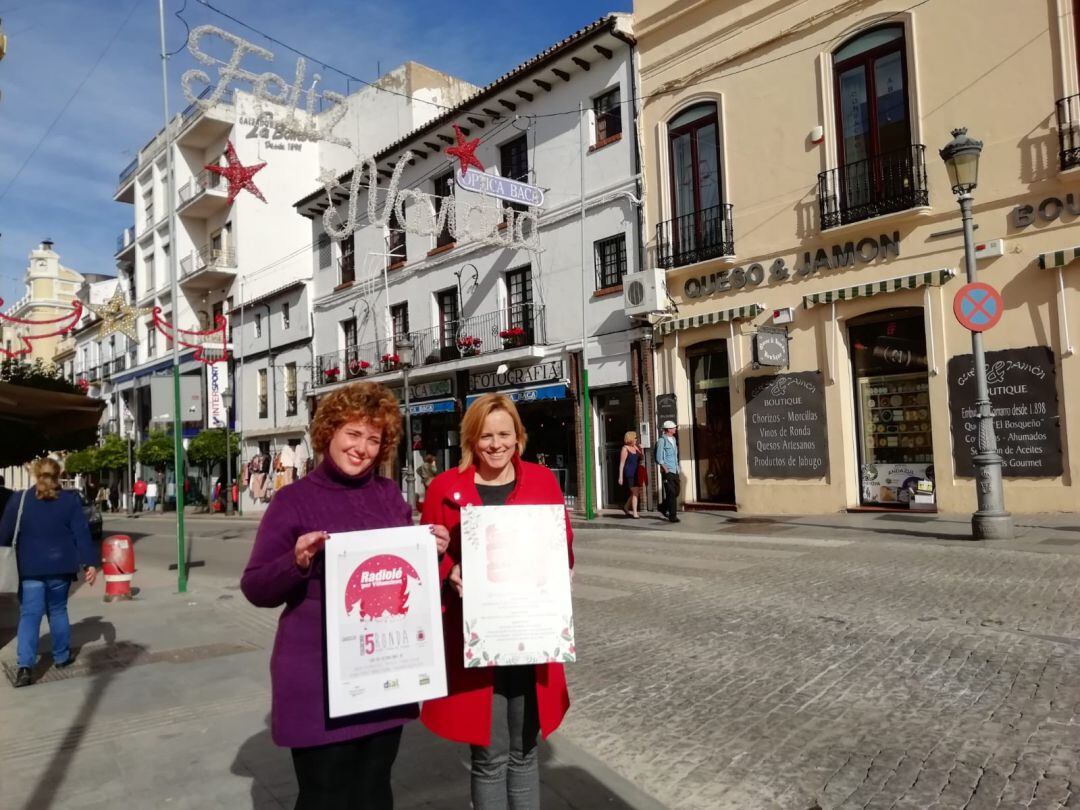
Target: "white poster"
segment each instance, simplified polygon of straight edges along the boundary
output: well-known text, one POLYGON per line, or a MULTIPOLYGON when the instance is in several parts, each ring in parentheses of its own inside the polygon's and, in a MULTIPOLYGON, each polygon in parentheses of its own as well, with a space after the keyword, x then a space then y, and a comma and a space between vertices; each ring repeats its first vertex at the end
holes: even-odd
POLYGON ((565 515, 563 505, 518 505, 486 507, 465 506, 462 513, 462 553, 464 658, 466 667, 494 666, 562 662, 567 663, 576 661, 565 515))
POLYGON ((326 622, 329 716, 337 717, 441 697, 447 695, 440 598, 440 584, 435 541, 428 527, 418 526, 332 534, 326 544, 326 622))
POLYGON ((206 364, 207 382, 207 405, 208 409, 207 424, 210 429, 225 427, 228 414, 221 394, 229 388, 227 360, 206 364))

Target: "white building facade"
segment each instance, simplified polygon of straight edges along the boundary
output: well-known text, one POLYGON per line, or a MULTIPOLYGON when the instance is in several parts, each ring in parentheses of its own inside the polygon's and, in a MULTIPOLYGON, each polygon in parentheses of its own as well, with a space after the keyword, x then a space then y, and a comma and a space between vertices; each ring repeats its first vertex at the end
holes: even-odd
POLYGON ((403 375, 394 356, 405 337, 412 346, 409 399, 414 462, 431 453, 442 470, 458 462, 458 426, 466 405, 483 392, 502 391, 516 400, 530 438, 525 456, 553 469, 569 504, 582 505, 585 488, 583 397, 581 381, 583 335, 591 393, 591 490, 598 505, 622 504, 627 492, 618 486, 618 457, 625 431, 640 429, 648 399, 646 334, 624 314, 622 277, 641 268, 639 157, 635 124, 634 40, 628 15, 611 15, 579 30, 373 157, 378 179, 375 222, 367 214, 370 168, 359 186, 353 171, 340 176, 332 191, 336 215, 330 222, 331 236, 347 220, 354 190, 360 214, 355 232, 341 239, 328 238, 323 215, 330 205, 325 188, 298 201, 297 209, 312 220, 316 396, 360 378, 383 381, 402 394, 403 375), (456 124, 466 140, 480 139, 474 154, 489 172, 543 189, 545 202, 538 209, 517 205, 510 225, 504 202, 460 187, 459 162, 445 151, 457 143, 456 124), (394 184, 401 204, 393 214, 383 212, 394 184), (439 219, 452 204, 455 224, 439 219))

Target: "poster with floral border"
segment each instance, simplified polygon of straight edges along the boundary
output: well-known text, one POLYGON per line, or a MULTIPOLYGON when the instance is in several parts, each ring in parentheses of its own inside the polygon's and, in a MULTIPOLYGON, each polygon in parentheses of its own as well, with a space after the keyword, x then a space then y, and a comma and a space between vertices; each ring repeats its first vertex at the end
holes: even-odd
POLYGON ((325 547, 327 671, 329 716, 337 717, 441 697, 447 694, 440 597, 440 581, 435 543, 427 526, 414 526, 332 534, 325 547))
POLYGON ((576 654, 564 506, 560 505, 515 505, 483 507, 467 506, 462 511, 461 533, 463 596, 463 628, 464 658, 466 668, 576 661, 576 654))

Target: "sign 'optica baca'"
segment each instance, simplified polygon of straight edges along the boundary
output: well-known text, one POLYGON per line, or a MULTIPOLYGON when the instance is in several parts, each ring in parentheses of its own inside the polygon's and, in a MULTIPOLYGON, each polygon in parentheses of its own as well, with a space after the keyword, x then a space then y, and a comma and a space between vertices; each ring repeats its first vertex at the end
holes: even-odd
POLYGON ((522 182, 504 178, 490 172, 478 172, 470 167, 463 176, 460 172, 455 172, 454 176, 458 186, 465 190, 494 197, 514 203, 521 203, 538 208, 542 206, 544 201, 543 189, 522 182))

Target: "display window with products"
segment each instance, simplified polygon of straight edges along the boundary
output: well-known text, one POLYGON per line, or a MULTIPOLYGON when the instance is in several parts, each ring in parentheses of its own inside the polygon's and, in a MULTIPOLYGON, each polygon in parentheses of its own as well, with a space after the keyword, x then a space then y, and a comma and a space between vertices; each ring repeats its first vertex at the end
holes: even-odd
POLYGON ((695 497, 698 502, 729 505, 735 503, 735 491, 729 370, 726 340, 718 340, 695 346, 687 351, 692 390, 693 413, 692 449, 696 482, 695 497))
POLYGON ((935 482, 925 327, 921 308, 883 311, 861 317, 848 325, 854 381, 860 479, 860 502, 862 506, 907 509, 935 509, 935 482))

